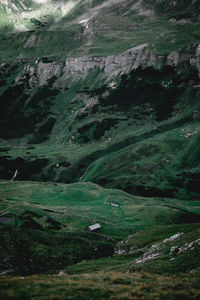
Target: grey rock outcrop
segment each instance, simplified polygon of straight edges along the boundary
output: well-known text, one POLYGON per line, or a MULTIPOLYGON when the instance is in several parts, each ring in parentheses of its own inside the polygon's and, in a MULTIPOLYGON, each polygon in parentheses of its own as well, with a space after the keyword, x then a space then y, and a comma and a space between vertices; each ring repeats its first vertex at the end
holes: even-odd
POLYGON ((40 62, 37 67, 37 76, 39 80, 39 84, 40 86, 45 85, 48 81, 48 80, 54 76, 58 77, 60 74, 62 70, 62 64, 52 63, 46 63, 40 62))
POLYGON ((177 66, 181 62, 188 63, 195 67, 200 71, 200 46, 199 44, 193 54, 180 54, 179 52, 175 51, 168 55, 169 56, 158 55, 149 50, 147 43, 139 46, 132 48, 118 55, 112 55, 105 57, 87 57, 87 56, 72 58, 67 58, 63 72, 64 73, 63 78, 65 79, 73 77, 74 78, 86 77, 90 70, 99 69, 103 71, 105 75, 109 79, 115 76, 120 73, 128 73, 130 70, 135 69, 142 65, 147 66, 153 66, 158 65, 162 63, 173 66, 177 66))
POLYGON ((190 65, 191 65, 197 68, 199 72, 200 75, 200 44, 198 44, 196 48, 195 55, 189 58, 191 59, 189 59, 190 65))
POLYGON ((185 244, 181 247, 172 247, 170 251, 171 255, 172 254, 176 253, 174 254, 179 255, 182 253, 186 251, 190 251, 195 249, 195 247, 199 247, 200 245, 200 239, 196 239, 195 241, 188 243, 185 244))
POLYGON ((142 263, 146 261, 154 259, 161 256, 162 252, 162 249, 164 245, 170 242, 172 242, 180 238, 183 234, 184 233, 180 232, 174 235, 169 238, 165 239, 160 243, 150 246, 152 247, 148 250, 150 251, 145 252, 142 257, 137 258, 134 262, 135 264, 142 263))
POLYGON ((167 56, 167 61, 168 65, 175 66, 177 66, 178 63, 180 58, 179 53, 176 51, 173 52, 167 56))
POLYGON ((121 245, 122 246, 118 245, 114 248, 114 254, 117 255, 121 255, 132 254, 136 249, 137 251, 137 246, 135 245, 129 246, 131 245, 123 245, 125 246, 121 245))
MULTIPOLYGON (((18 77, 18 79, 23 77, 26 71, 27 73, 30 68, 30 81, 38 82, 39 86, 45 85, 53 76, 59 77, 59 81, 63 84, 86 78, 89 72, 93 70, 101 70, 103 75, 108 81, 110 80, 119 74, 125 74, 134 69, 136 69, 140 66, 154 66, 158 68, 164 64, 176 67, 181 63, 189 64, 194 67, 200 72, 200 44, 193 46, 193 51, 189 50, 184 54, 175 51, 168 55, 159 55, 149 50, 147 44, 143 44, 128 50, 118 55, 111 55, 104 57, 81 56, 79 57, 67 57, 65 63, 51 62, 36 62, 30 66, 27 63, 24 69, 18 77)), ((33 41, 31 40, 26 47, 29 47, 33 41)))
POLYGON ((37 39, 37 36, 35 35, 31 35, 26 42, 23 48, 28 49, 32 48, 34 45, 37 39))
POLYGON ((119 73, 128 73, 130 70, 135 69, 142 64, 153 65, 158 61, 158 57, 147 49, 148 44, 144 44, 130 49, 118 55, 110 55, 106 57, 87 57, 87 56, 72 58, 67 58, 63 72, 63 79, 72 78, 86 77, 90 70, 99 69, 103 71, 106 77, 111 78, 119 73))
POLYGON ((130 70, 135 69, 141 65, 153 66, 157 64, 158 65, 163 62, 167 64, 167 65, 176 66, 181 62, 187 62, 198 69, 200 73, 200 45, 197 46, 196 50, 193 55, 189 54, 181 54, 177 52, 173 52, 167 56, 158 55, 150 51, 147 44, 145 44, 133 48, 126 51, 121 54, 117 55, 112 55, 105 57, 86 57, 88 56, 73 58, 67 58, 65 66, 63 71, 64 75, 63 76, 65 79, 73 76, 74 78, 85 77, 90 70, 98 69, 102 70, 109 79, 115 76, 119 73, 128 73, 130 70))

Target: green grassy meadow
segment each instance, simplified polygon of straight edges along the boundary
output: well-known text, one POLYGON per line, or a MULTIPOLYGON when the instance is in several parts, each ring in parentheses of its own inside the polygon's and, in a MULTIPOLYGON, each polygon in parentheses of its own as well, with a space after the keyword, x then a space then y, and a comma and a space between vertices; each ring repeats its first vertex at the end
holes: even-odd
MULTIPOLYGON (((112 255, 115 244, 133 234, 133 238, 138 235, 145 244, 141 230, 150 230, 151 239, 146 241, 147 245, 152 241, 178 231, 180 227, 184 230, 194 230, 199 228, 198 224, 190 225, 171 225, 176 224, 195 223, 199 222, 200 201, 187 201, 137 197, 118 190, 108 190, 91 183, 60 184, 31 182, 11 182, 1 181, 1 211, 0 224, 2 232, 4 232, 1 250, 7 266, 12 266, 11 272, 25 274, 39 270, 41 272, 54 271, 82 261, 91 257, 96 258, 112 255), (98 233, 90 233, 86 231, 87 227, 98 222, 102 227, 98 233), (113 207, 111 203, 119 204, 119 207, 113 207), (65 239, 68 247, 62 247, 65 239), (54 261, 50 261, 51 257, 55 257, 54 261), (19 259, 21 252, 24 256, 19 259), (38 259, 41 265, 37 264, 38 259)), ((121 265, 120 259, 110 259, 111 264, 116 261, 121 265)), ((105 263, 101 267, 107 267, 109 263, 105 263)), ((1 265, 2 272, 6 265, 1 265)), ((140 248, 145 246, 139 244, 140 248)), ((134 245, 134 240, 130 242, 134 245)))

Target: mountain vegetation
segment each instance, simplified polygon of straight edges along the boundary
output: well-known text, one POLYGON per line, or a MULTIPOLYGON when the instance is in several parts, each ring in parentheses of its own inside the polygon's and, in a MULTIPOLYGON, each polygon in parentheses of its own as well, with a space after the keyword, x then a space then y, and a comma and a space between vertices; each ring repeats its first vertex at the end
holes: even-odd
POLYGON ((0 4, 0 228, 1 235, 0 254, 0 299, 185 299, 199 299, 200 255, 200 164, 199 160, 200 142, 200 108, 199 104, 200 90, 200 1, 128 0, 2 0, 0 4), (90 225, 99 224, 99 231, 90 231, 90 225))

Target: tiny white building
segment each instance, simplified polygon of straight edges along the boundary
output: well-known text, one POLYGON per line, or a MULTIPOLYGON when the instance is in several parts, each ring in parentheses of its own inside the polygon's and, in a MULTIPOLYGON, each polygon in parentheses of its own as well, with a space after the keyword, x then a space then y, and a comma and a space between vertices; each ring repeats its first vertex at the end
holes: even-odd
POLYGON ((100 229, 101 227, 102 226, 98 223, 91 225, 86 228, 86 230, 91 231, 96 231, 100 229))
POLYGON ((114 203, 110 203, 111 206, 115 207, 119 207, 119 204, 114 203))

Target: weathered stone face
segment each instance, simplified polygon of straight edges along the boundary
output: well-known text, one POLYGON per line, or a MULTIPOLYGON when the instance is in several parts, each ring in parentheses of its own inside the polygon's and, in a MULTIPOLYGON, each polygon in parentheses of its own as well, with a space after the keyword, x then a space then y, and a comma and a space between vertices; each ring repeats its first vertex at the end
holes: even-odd
POLYGON ((97 70, 101 70, 105 75, 105 79, 109 80, 120 74, 126 74, 132 70, 136 69, 140 66, 158 66, 164 63, 167 65, 175 67, 180 63, 189 64, 194 67, 200 72, 200 46, 197 44, 194 49, 193 53, 187 54, 181 54, 177 51, 165 56, 160 56, 148 50, 147 45, 143 45, 130 49, 119 55, 112 55, 105 57, 94 57, 90 56, 74 57, 73 58, 67 57, 65 64, 55 62, 47 63, 41 61, 33 66, 26 64, 22 73, 16 78, 16 82, 23 78, 25 73, 29 73, 30 81, 36 80, 40 86, 47 84, 48 80, 55 76, 62 82, 69 81, 73 82, 77 80, 86 78, 90 71, 97 70))

